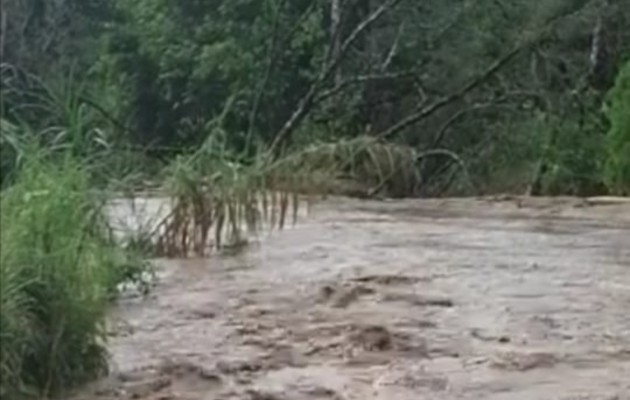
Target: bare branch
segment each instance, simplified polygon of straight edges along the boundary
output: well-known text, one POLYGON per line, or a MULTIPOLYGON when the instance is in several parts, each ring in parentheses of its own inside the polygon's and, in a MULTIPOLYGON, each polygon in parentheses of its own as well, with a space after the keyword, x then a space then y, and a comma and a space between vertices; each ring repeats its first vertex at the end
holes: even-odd
POLYGON ((299 124, 309 113, 322 86, 331 76, 336 70, 353 44, 364 31, 394 7, 403 0, 387 0, 363 21, 359 23, 342 44, 337 55, 329 60, 325 60, 320 72, 298 104, 296 109, 277 134, 270 147, 270 152, 274 152, 278 146, 288 138, 292 134, 299 124))
POLYGON ((292 38, 295 33, 300 27, 305 20, 315 8, 317 4, 317 0, 311 0, 307 7, 304 10, 287 34, 284 38, 292 38))
POLYGON ((400 132, 422 120, 432 115, 444 107, 460 99, 471 91, 487 81, 493 74, 507 64, 514 58, 524 49, 531 44, 527 42, 512 49, 512 50, 489 66, 483 73, 456 92, 441 99, 415 113, 410 115, 398 123, 378 135, 379 137, 386 138, 394 135, 400 132))
POLYGON ((413 76, 415 72, 409 71, 408 72, 390 73, 386 74, 366 75, 349 78, 338 83, 335 87, 321 92, 314 101, 318 103, 339 93, 349 86, 373 81, 388 80, 394 80, 406 77, 413 76))
POLYGON ((397 34, 385 60, 381 66, 381 71, 384 72, 388 69, 390 65, 398 50, 399 43, 403 33, 404 29, 404 22, 402 22, 399 27, 397 34))
POLYGON ((5 9, 1 9, 0 12, 0 61, 1 63, 4 59, 4 51, 5 47, 6 35, 8 30, 7 25, 7 12, 5 9))
POLYGON ((477 111, 487 110, 493 108, 507 108, 507 105, 503 104, 508 100, 518 97, 527 97, 539 99, 540 95, 534 92, 519 91, 507 93, 491 102, 475 104, 471 107, 460 110, 445 122, 434 138, 429 148, 435 148, 440 145, 449 128, 468 114, 477 111))
POLYGON ((389 0, 386 1, 368 17, 356 26, 354 30, 350 34, 344 41, 337 56, 330 61, 327 66, 323 69, 319 79, 320 82, 326 81, 338 66, 350 48, 362 33, 385 14, 403 0, 389 0))
MULTIPOLYGON (((420 161, 430 157, 445 157, 449 158, 452 162, 457 164, 465 175, 469 177, 468 170, 463 160, 455 153, 449 150, 445 149, 433 149, 424 151, 415 155, 414 160, 416 164, 420 161)), ((369 190, 368 197, 372 197, 373 196, 385 187, 389 179, 389 178, 382 180, 377 186, 369 190)), ((390 178, 395 172, 397 171, 391 171, 390 178)))
POLYGON ((448 105, 464 97, 464 96, 484 83, 493 76, 524 50, 528 49, 539 41, 556 22, 576 15, 586 7, 593 0, 587 1, 575 8, 553 16, 545 21, 544 26, 536 33, 525 39, 514 47, 506 54, 494 62, 481 74, 459 90, 447 96, 443 97, 432 104, 410 115, 401 121, 378 135, 379 137, 384 138, 390 137, 427 118, 448 105))
MULTIPOLYGON (((445 149, 432 149, 422 152, 416 156, 416 163, 421 160, 431 157, 435 157, 440 156, 449 158, 451 162, 457 164, 460 168, 466 179, 466 180, 471 187, 474 188, 470 175, 467 168, 465 163, 459 155, 452 151, 445 149)), ((450 177, 452 178, 448 183, 449 187, 454 178, 454 174, 450 177)))
MULTIPOLYGON (((331 41, 329 49, 329 57, 335 58, 338 57, 341 47, 341 0, 331 0, 331 24, 330 33, 331 41)), ((340 72, 338 69, 335 78, 336 83, 340 82, 341 76, 340 72)))
POLYGON ((423 105, 427 103, 429 97, 426 92, 426 90, 423 85, 420 79, 415 79, 414 82, 414 87, 416 90, 417 95, 418 99, 418 107, 422 107, 423 105))
POLYGON ((280 17, 286 0, 279 0, 277 6, 274 18, 270 42, 268 46, 266 70, 259 88, 250 113, 248 127, 247 142, 246 146, 249 148, 255 122, 263 96, 269 81, 276 57, 278 37, 279 37, 280 17))

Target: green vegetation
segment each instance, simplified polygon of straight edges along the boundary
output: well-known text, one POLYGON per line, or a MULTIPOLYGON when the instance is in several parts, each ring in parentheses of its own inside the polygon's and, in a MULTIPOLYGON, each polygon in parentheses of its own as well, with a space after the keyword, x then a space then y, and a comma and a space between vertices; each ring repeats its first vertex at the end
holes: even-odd
MULTIPOLYGON (((370 187, 368 195, 402 196, 487 193, 530 190, 532 194, 616 192, 620 162, 605 159, 622 157, 605 150, 604 136, 614 116, 602 113, 602 101, 628 55, 630 9, 624 0, 480 1, 472 3, 453 0, 422 3, 399 0, 368 1, 312 0, 198 0, 183 3, 171 0, 60 1, 43 6, 42 0, 10 0, 4 8, 2 83, 4 120, 25 123, 44 134, 47 143, 67 140, 55 127, 72 126, 79 117, 85 124, 85 136, 65 133, 84 156, 103 144, 108 147, 105 170, 134 187, 149 180, 161 181, 160 168, 197 151, 216 131, 219 118, 224 135, 221 142, 243 165, 252 166, 263 152, 279 159, 320 142, 341 144, 366 137, 382 151, 385 146, 403 158, 393 162, 408 166, 378 177, 353 174, 354 185, 370 187), (408 154, 432 153, 409 168, 408 154), (128 162, 140 156, 142 162, 128 162)), ((2 171, 11 169, 8 159, 2 171)))
POLYGON ((2 248, 0 262, 0 336, 2 343, 0 355, 1 398, 16 398, 30 393, 44 396, 93 378, 106 371, 105 334, 104 317, 111 299, 116 292, 116 285, 127 277, 133 268, 142 269, 142 264, 130 254, 119 249, 113 242, 103 210, 104 199, 90 188, 86 165, 69 156, 53 162, 46 158, 46 152, 29 148, 24 156, 24 161, 16 175, 14 184, 2 193, 0 213, 0 244, 2 248))
POLYGON ((429 0, 186 0, 4 0, 0 17, 0 168, 2 212, 1 397, 33 393, 50 394, 92 378, 105 369, 103 325, 105 312, 119 282, 137 278, 146 267, 130 251, 137 248, 163 256, 206 255, 211 250, 245 242, 248 233, 264 226, 279 227, 296 218, 303 196, 336 193, 365 197, 395 197, 488 194, 501 192, 588 195, 602 193, 630 193, 630 8, 626 0, 429 0), (127 249, 114 241, 102 210, 110 193, 132 193, 157 186, 173 199, 173 210, 153 230, 138 232, 127 249))
MULTIPOLYGON (((464 194, 530 190, 534 194, 618 192, 614 170, 602 174, 602 167, 618 169, 621 161, 606 161, 613 153, 604 151, 603 137, 613 116, 602 114, 601 103, 627 56, 629 9, 623 0, 481 1, 472 4, 455 0, 429 2, 422 5, 403 0, 341 2, 337 0, 194 1, 183 3, 171 0, 61 1, 44 7, 40 0, 13 0, 6 3, 3 50, 6 60, 2 67, 3 117, 12 123, 24 121, 57 144, 66 137, 54 127, 74 124, 78 117, 86 124, 84 137, 67 132, 84 155, 99 144, 109 146, 106 171, 117 171, 118 177, 136 185, 150 178, 160 181, 159 166, 197 151, 215 131, 218 119, 224 132, 221 143, 245 165, 252 165, 262 152, 278 158, 320 142, 339 143, 369 137, 375 145, 396 148, 402 159, 393 162, 409 165, 406 155, 431 151, 434 157, 380 176, 392 182, 375 182, 372 176, 356 184, 382 189, 368 193, 393 196, 464 194), (144 162, 129 164, 128 159, 140 156, 144 162), (59 107, 72 112, 54 112, 59 107)), ((365 175, 355 173, 352 179, 361 180, 365 175)))
POLYGON ((608 155, 605 168, 607 182, 612 191, 621 194, 630 195, 630 62, 627 62, 618 76, 617 82, 610 94, 610 106, 607 111, 611 124, 610 129, 607 134, 607 143, 608 155))

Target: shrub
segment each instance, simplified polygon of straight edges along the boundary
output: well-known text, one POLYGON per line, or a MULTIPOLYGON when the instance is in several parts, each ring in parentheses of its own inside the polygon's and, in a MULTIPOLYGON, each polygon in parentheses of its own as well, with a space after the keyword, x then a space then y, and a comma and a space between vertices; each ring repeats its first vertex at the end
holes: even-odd
POLYGON ((609 94, 610 104, 606 111, 606 113, 610 121, 611 125, 607 135, 607 159, 604 173, 607 184, 612 192, 620 194, 630 194, 630 62, 627 62, 621 71, 617 79, 615 86, 609 94))
POLYGON ((36 395, 44 397, 96 377, 107 370, 106 353, 103 346, 105 337, 104 322, 110 298, 126 271, 120 266, 129 265, 130 257, 114 245, 102 207, 105 202, 89 190, 87 166, 69 157, 53 162, 39 150, 28 152, 15 176, 14 184, 1 193, 0 223, 0 340, 2 344, 0 352, 0 398, 18 398, 24 395, 36 395))
POLYGON ((601 165, 605 152, 603 145, 602 129, 597 120, 594 116, 589 116, 582 124, 571 118, 564 119, 550 118, 548 129, 553 138, 547 150, 549 169, 543 180, 543 192, 551 195, 566 194, 581 196, 587 196, 602 193, 605 189, 601 173, 601 165))

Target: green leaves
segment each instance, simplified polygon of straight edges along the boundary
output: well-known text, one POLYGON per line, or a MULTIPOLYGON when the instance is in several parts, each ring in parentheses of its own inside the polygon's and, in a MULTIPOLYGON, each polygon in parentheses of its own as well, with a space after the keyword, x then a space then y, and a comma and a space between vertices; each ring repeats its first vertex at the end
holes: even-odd
MULTIPOLYGON (((321 54, 325 39, 321 8, 311 6, 309 1, 266 0, 262 1, 243 0, 235 1, 214 0, 181 2, 170 0, 146 0, 140 1, 118 0, 116 4, 120 19, 111 28, 112 35, 124 37, 113 42, 104 58, 115 61, 105 63, 113 66, 117 75, 125 77, 125 94, 133 108, 126 110, 132 117, 142 145, 146 145, 148 138, 159 145, 172 147, 199 145, 205 135, 203 131, 190 132, 191 120, 199 127, 219 114, 230 97, 238 95, 238 101, 226 122, 226 128, 237 137, 243 137, 249 130, 251 111, 263 91, 253 123, 254 133, 259 137, 270 135, 279 128, 303 92, 306 80, 315 74, 311 70, 319 65, 312 61, 321 54), (273 57, 272 66, 268 65, 268 57, 273 57), (263 88, 260 82, 264 80, 268 82, 263 88)), ((240 139, 232 141, 237 145, 244 146, 240 139)))
POLYGON ((606 114, 610 121, 611 125, 610 129, 607 134, 607 143, 608 157, 605 166, 605 174, 608 185, 613 192, 626 195, 630 194, 630 62, 626 62, 619 74, 617 78, 615 87, 611 90, 609 97, 610 105, 606 110, 606 114))
POLYGON ((136 271, 142 267, 131 254, 122 250, 113 242, 103 208, 104 201, 96 197, 90 187, 86 164, 70 156, 53 162, 46 149, 35 146, 28 146, 14 185, 1 192, 0 202, 0 338, 2 342, 0 353, 0 392, 4 398, 18 398, 27 389, 33 389, 39 398, 45 398, 96 377, 107 371, 106 353, 103 345, 106 338, 104 323, 112 294, 116 292, 116 285, 125 279, 134 265, 136 271))

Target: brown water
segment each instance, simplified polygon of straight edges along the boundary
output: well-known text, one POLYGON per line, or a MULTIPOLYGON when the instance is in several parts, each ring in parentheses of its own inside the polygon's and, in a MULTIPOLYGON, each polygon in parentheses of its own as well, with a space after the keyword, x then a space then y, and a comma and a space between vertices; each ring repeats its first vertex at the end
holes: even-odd
POLYGON ((295 227, 263 238, 260 245, 239 254, 203 260, 158 261, 162 280, 148 299, 124 298, 113 317, 116 329, 111 341, 112 377, 83 392, 79 399, 207 400, 216 399, 279 400, 367 400, 468 399, 509 400, 630 399, 630 202, 594 206, 575 199, 497 201, 468 199, 379 202, 332 200, 321 204, 295 227))

